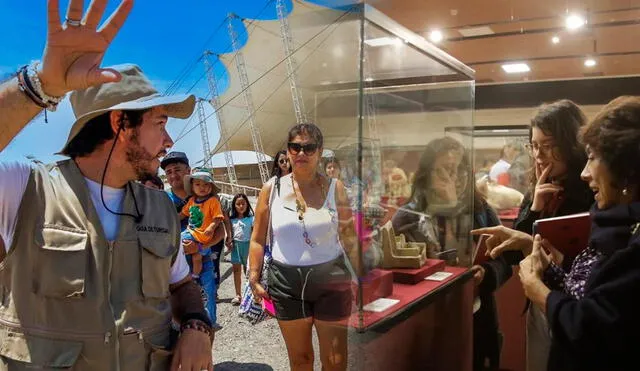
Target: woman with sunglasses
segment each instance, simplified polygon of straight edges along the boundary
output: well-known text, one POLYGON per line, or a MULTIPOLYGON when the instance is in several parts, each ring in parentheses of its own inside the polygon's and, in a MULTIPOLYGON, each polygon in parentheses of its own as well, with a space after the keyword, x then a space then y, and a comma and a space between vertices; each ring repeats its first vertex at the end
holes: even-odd
POLYGON ((298 124, 289 131, 287 155, 292 165, 292 173, 269 181, 263 188, 258 199, 250 250, 250 262, 262 262, 267 233, 271 230, 271 249, 273 258, 268 275, 268 293, 260 284, 261 267, 250 265, 249 281, 257 300, 272 300, 281 332, 286 343, 291 370, 313 370, 314 354, 312 343, 312 330, 314 326, 319 338, 320 357, 323 370, 347 370, 347 335, 346 320, 351 312, 352 304, 351 283, 352 275, 345 252, 354 252, 355 243, 351 211, 344 186, 341 181, 323 176, 318 171, 323 145, 323 135, 315 124, 298 124))
POLYGON ((288 158, 287 157, 287 151, 283 150, 277 152, 277 154, 272 158, 274 159, 271 174, 272 177, 276 176, 279 178, 288 174, 291 173, 291 166, 288 158))

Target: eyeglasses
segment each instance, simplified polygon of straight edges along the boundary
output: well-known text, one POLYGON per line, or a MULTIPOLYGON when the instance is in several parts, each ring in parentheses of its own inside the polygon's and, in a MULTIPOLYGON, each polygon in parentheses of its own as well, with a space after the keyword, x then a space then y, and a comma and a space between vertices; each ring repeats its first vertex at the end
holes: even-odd
POLYGON ((540 153, 548 154, 550 153, 557 147, 556 144, 541 144, 541 145, 537 143, 529 143, 525 145, 525 147, 530 153, 534 154, 535 152, 540 153))
POLYGON ((289 160, 287 159, 281 159, 277 162, 282 165, 283 165, 289 162, 289 160))
POLYGON ((318 149, 318 147, 317 143, 310 143, 303 145, 299 143, 288 142, 288 150, 295 155, 296 155, 302 151, 303 151, 305 155, 310 156, 314 154, 315 154, 318 149))

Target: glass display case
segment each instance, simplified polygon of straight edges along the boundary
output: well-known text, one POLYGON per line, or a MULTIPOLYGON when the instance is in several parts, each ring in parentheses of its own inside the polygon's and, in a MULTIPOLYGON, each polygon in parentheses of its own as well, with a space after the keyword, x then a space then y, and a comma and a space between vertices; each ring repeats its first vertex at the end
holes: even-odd
POLYGON ((474 171, 477 189, 486 199, 488 203, 497 213, 504 225, 511 227, 517 215, 524 196, 530 190, 532 157, 526 147, 529 140, 529 125, 505 125, 499 126, 483 125, 476 126, 472 129, 465 127, 448 127, 444 129, 447 135, 463 136, 473 138, 474 158, 474 171))
POLYGON ((468 268, 472 262, 472 240, 470 234, 474 214, 473 137, 462 133, 450 133, 445 130, 449 126, 473 131, 474 71, 427 41, 368 5, 347 5, 330 9, 295 0, 285 21, 247 23, 248 43, 237 53, 222 58, 229 72, 229 89, 221 96, 224 134, 215 151, 259 149, 270 155, 286 148, 289 128, 296 123, 313 122, 322 130, 325 151, 317 172, 325 174, 327 163, 340 164, 338 177, 345 186, 352 217, 353 236, 342 241, 352 270, 352 312, 340 322, 362 335, 378 333, 384 339, 374 345, 367 340, 353 347, 358 369, 400 369, 418 362, 434 369, 464 369, 468 358, 446 350, 464 343, 463 352, 470 349, 472 288, 468 268), (446 328, 424 323, 426 317, 451 323, 446 328), (383 356, 397 347, 401 359, 387 359, 383 356), (403 335, 415 338, 415 344, 396 343, 403 335), (423 360, 425 341, 432 350, 428 359, 423 360), (381 343, 389 347, 380 353, 375 350, 381 343), (424 312, 436 311, 434 318, 424 312), (381 358, 369 357, 376 352, 381 358))

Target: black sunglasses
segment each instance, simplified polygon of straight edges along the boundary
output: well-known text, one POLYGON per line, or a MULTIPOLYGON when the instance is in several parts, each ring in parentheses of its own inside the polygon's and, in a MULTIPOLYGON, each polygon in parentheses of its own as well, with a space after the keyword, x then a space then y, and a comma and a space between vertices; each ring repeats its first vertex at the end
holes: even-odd
POLYGON ((304 145, 297 143, 289 142, 288 145, 288 150, 294 154, 298 154, 301 150, 304 151, 305 154, 309 156, 315 154, 318 149, 318 145, 315 143, 309 143, 304 145))
POLYGON ((287 159, 281 159, 277 162, 280 164, 284 164, 289 162, 289 160, 287 159))

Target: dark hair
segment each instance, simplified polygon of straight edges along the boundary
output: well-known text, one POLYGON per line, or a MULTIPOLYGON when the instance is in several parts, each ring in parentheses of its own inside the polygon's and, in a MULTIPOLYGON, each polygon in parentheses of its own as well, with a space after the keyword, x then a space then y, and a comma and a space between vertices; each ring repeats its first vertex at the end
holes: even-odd
POLYGON ((159 176, 151 174, 147 174, 141 178, 140 182, 144 184, 148 181, 152 182, 153 184, 157 186, 161 189, 164 189, 164 184, 162 180, 159 176))
POLYGON ((507 148, 511 148, 517 150, 519 154, 521 151, 522 153, 522 147, 515 143, 509 143, 505 145, 504 145, 502 149, 501 150, 500 158, 504 158, 506 156, 506 152, 505 152, 507 148))
POLYGON ((235 195, 232 201, 231 208, 231 210, 229 218, 232 219, 240 218, 249 216, 254 215, 254 212, 246 194, 242 193, 238 193, 240 194, 235 195), (238 215, 235 206, 236 201, 240 198, 243 198, 245 201, 247 205, 246 215, 242 216, 238 215))
MULTIPOLYGON (((584 126, 587 120, 581 109, 574 102, 564 99, 548 104, 542 105, 538 110, 534 117, 531 121, 529 131, 529 141, 531 141, 533 128, 539 128, 544 134, 553 138, 562 158, 565 162, 568 170, 567 177, 567 184, 574 184, 576 181, 581 183, 580 174, 586 163, 586 154, 583 146, 578 139, 580 128, 584 126)), ((537 181, 535 171, 531 170, 529 189, 532 195, 537 181)))
MULTIPOLYGON (((115 134, 112 129, 110 119, 110 112, 106 112, 88 121, 83 128, 71 141, 63 154, 73 158, 86 156, 95 151, 98 146, 115 137, 115 134)), ((151 109, 145 110, 124 110, 122 118, 121 125, 126 128, 135 128, 141 125, 143 115, 151 109)))
POLYGON ((321 131, 318 126, 312 123, 304 123, 302 124, 298 124, 294 126, 289 130, 288 137, 289 142, 297 136, 302 134, 306 134, 313 139, 318 146, 318 148, 323 148, 323 136, 321 131))
POLYGON ((590 123, 583 128, 580 134, 580 140, 597 154, 606 165, 613 178, 613 186, 617 188, 623 188, 630 185, 635 186, 640 185, 640 172, 638 172, 638 162, 640 162, 640 97, 630 96, 622 96, 611 101, 602 109, 590 123))
POLYGON ((330 164, 335 164, 333 165, 340 169, 341 169, 341 165, 338 159, 334 157, 332 157, 325 160, 324 165, 325 172, 327 167, 330 164))
MULTIPOLYGON (((284 155, 286 159, 288 153, 284 150, 279 150, 273 158, 273 163, 271 173, 271 177, 276 176, 279 178, 282 176, 282 170, 279 166, 278 160, 279 161, 279 156, 284 155)), ((291 168, 291 166, 289 163, 289 167, 291 168)))
POLYGON ((428 189, 424 186, 431 183, 431 175, 435 161, 440 155, 453 150, 458 151, 462 154, 462 159, 458 167, 459 173, 467 173, 467 184, 464 184, 465 190, 468 191, 476 188, 472 184, 470 189, 470 182, 473 182, 473 176, 469 172, 470 161, 467 152, 461 143, 450 137, 444 137, 435 139, 428 143, 420 158, 412 187, 412 191, 409 200, 416 203, 416 210, 421 211, 426 210, 428 206, 427 195, 428 189))

